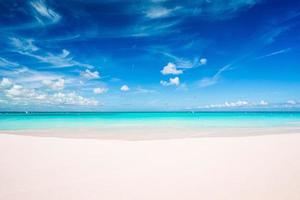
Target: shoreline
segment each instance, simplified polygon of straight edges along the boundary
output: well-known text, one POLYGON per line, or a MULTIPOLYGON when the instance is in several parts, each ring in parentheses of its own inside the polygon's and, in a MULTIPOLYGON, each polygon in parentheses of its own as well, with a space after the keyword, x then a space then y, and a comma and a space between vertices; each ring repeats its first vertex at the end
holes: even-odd
POLYGON ((295 134, 300 133, 300 127, 296 126, 295 127, 287 126, 286 127, 252 128, 207 128, 203 128, 199 129, 193 128, 155 127, 150 128, 148 127, 129 127, 123 128, 118 127, 112 128, 85 128, 77 129, 67 128, 51 129, 19 130, 0 130, 0 135, 4 134, 11 135, 20 135, 27 136, 63 138, 79 139, 83 139, 87 138, 89 139, 112 140, 132 140, 136 141, 151 140, 179 139, 186 138, 199 138, 222 137, 247 137, 268 135, 295 134))

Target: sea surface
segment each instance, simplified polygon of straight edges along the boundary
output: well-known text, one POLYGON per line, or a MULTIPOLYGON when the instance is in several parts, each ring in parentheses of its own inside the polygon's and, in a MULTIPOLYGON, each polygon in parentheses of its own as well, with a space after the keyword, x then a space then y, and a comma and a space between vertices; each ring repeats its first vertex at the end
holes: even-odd
POLYGON ((68 113, 56 112, 36 112, 34 113, 0 113, 0 130, 29 130, 71 128, 108 128, 112 127, 116 128, 137 127, 178 127, 201 128, 245 128, 249 127, 253 128, 276 127, 300 127, 300 112, 99 112, 95 113, 87 112, 72 112, 68 113))

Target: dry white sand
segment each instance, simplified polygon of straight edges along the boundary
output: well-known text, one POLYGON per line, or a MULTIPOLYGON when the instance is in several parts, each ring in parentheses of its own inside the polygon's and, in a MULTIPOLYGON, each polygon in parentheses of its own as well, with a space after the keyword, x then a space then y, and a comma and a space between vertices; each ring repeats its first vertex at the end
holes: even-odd
POLYGON ((88 139, 73 139, 40 137, 0 134, 0 200, 50 200, 54 199, 89 200, 202 200, 300 200, 300 134, 270 135, 247 137, 223 137, 159 140, 137 141, 123 141, 88 139))

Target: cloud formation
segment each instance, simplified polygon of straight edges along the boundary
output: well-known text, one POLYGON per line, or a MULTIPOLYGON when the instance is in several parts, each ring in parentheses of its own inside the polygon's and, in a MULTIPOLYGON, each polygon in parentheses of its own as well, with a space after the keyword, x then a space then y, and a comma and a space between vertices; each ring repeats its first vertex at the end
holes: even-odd
POLYGON ((257 103, 252 103, 248 101, 242 100, 238 100, 240 101, 229 102, 227 101, 223 103, 219 104, 213 104, 207 105, 203 108, 212 109, 221 108, 219 109, 227 108, 242 108, 255 107, 259 107, 268 106, 269 104, 267 101, 263 100, 262 100, 257 103))
POLYGON ((31 89, 25 88, 21 85, 17 84, 13 84, 13 85, 5 90, 4 91, 5 96, 11 99, 11 100, 24 102, 31 101, 36 102, 34 101, 40 100, 44 100, 46 99, 46 95, 44 94, 39 94, 35 89, 31 89))
POLYGON ((294 100, 289 100, 285 103, 292 105, 296 105, 298 103, 294 100))
POLYGON ((47 93, 44 91, 39 91, 33 88, 27 88, 22 85, 18 84, 16 84, 6 78, 3 78, 1 82, 1 90, 0 90, 6 97, 12 101, 12 103, 19 104, 38 104, 61 105, 69 105, 92 106, 96 106, 98 105, 98 101, 94 100, 95 99, 86 98, 80 95, 79 95, 75 92, 70 92, 62 93, 64 92, 52 93, 47 93))
POLYGON ((100 73, 97 71, 91 71, 88 69, 87 69, 83 72, 81 72, 81 76, 87 79, 96 79, 100 78, 100 73))
POLYGON ((170 78, 169 81, 165 81, 161 80, 160 83, 161 85, 166 86, 170 86, 174 85, 175 86, 179 86, 180 85, 180 81, 179 77, 173 77, 175 78, 170 78))
POLYGON ((263 100, 261 100, 258 105, 265 106, 269 105, 269 103, 267 101, 263 100))
POLYGON ((54 95, 50 96, 50 99, 53 99, 54 102, 58 104, 67 105, 73 105, 90 106, 96 106, 99 104, 98 101, 91 99, 83 97, 79 95, 75 92, 64 93, 58 92, 60 93, 55 93, 54 95))
POLYGON ((163 7, 155 7, 153 8, 149 8, 151 9, 147 10, 146 15, 147 17, 152 19, 166 17, 170 15, 172 11, 172 9, 168 9, 163 7))
POLYGON ((233 64, 230 64, 226 65, 221 68, 211 77, 207 77, 203 78, 199 81, 198 82, 198 86, 202 88, 214 85, 217 83, 218 83, 219 79, 221 78, 221 74, 226 71, 229 70, 232 65, 233 64))
POLYGON ((94 88, 93 91, 95 94, 102 94, 108 91, 108 88, 102 87, 97 87, 99 88, 94 88))
MULTIPOLYGON (((95 67, 92 65, 80 62, 71 57, 70 58, 70 53, 71 52, 66 49, 62 49, 60 54, 54 54, 50 52, 45 51, 44 52, 42 48, 36 46, 35 44, 35 40, 34 39, 30 39, 17 37, 11 37, 10 39, 9 37, 10 45, 14 48, 13 51, 22 55, 37 59, 39 62, 50 64, 52 68, 57 68, 72 67, 77 66, 86 68, 91 69, 95 67)), ((1 65, 1 60, 3 59, 0 59, 0 65, 1 65)), ((3 63, 5 60, 2 61, 3 63)))
POLYGON ((205 58, 201 58, 199 62, 201 66, 202 65, 206 65, 207 63, 207 59, 205 58))
POLYGON ((274 56, 276 55, 285 53, 291 50, 291 48, 288 48, 284 49, 276 51, 273 52, 262 56, 257 57, 256 59, 262 59, 267 57, 274 56))
POLYGON ((11 80, 7 78, 3 78, 0 83, 0 89, 5 89, 11 87, 13 83, 12 82, 11 80))
MULTIPOLYGON (((184 98, 174 101, 173 108, 178 108, 185 103, 198 106, 197 100, 212 102, 227 95, 229 99, 237 91, 241 92, 241 97, 253 95, 252 99, 264 89, 268 98, 280 99, 270 92, 276 90, 287 98, 291 97, 296 99, 299 95, 293 93, 297 87, 299 62, 296 56, 299 39, 295 34, 299 28, 299 3, 292 0, 274 3, 270 0, 198 0, 190 1, 168 0, 125 1, 119 0, 97 1, 93 0, 65 1, 31 0, 24 1, 4 0, 0 7, 0 44, 1 48, 0 63, 0 99, 7 98, 8 102, 15 102, 10 97, 22 99, 30 99, 34 102, 44 98, 52 98, 53 94, 60 93, 61 98, 72 98, 68 94, 76 91, 77 96, 97 98, 107 101, 103 104, 114 109, 119 100, 125 104, 130 103, 135 107, 129 96, 136 94, 134 101, 141 104, 146 100, 156 99, 160 107, 163 108, 164 96, 175 94, 184 98), (262 59, 289 52, 293 48, 287 59, 277 62, 279 58, 266 68, 262 59), (237 84, 233 87, 228 83, 246 80, 252 84, 237 84), (223 65, 242 57, 246 57, 233 64, 223 65), (106 93, 106 86, 113 90, 106 95, 94 95, 106 93), (268 84, 259 86, 262 76, 268 84), (266 8, 272 9, 271 15, 265 15, 266 8), (251 26, 245 26, 244 21, 251 19, 251 26), (226 29, 226 34, 217 34, 220 29, 226 29), (218 87, 199 89, 219 83, 218 87), (285 77, 279 72, 283 64, 285 77), (129 95, 119 95, 124 91, 130 91, 129 95), (228 71, 234 66, 235 70, 231 75, 228 71), (130 83, 130 88, 126 85, 120 87, 124 83, 130 83), (281 82, 283 87, 275 88, 281 82), (97 66, 104 66, 103 71, 97 66), (161 86, 169 86, 168 90, 161 86), (231 76, 223 78, 227 74, 231 76)), ((257 106, 274 106, 271 102, 262 101, 256 103, 257 106)), ((238 105, 237 101, 233 99, 227 106, 238 105)), ((285 102, 286 105, 293 106, 294 104, 285 102)), ((249 102, 249 106, 254 104, 249 102)))
POLYGON ((31 1, 30 4, 32 6, 34 13, 34 17, 42 24, 51 24, 56 23, 60 20, 61 16, 48 6, 44 0, 33 0, 35 1, 31 1))
POLYGON ((65 81, 64 79, 59 79, 57 80, 43 80, 42 83, 48 87, 54 90, 60 90, 64 89, 65 81))
POLYGON ((34 44, 34 40, 33 39, 29 39, 19 38, 11 37, 10 40, 12 45, 16 47, 18 50, 26 52, 28 51, 30 52, 37 51, 39 48, 34 44))
POLYGON ((165 66, 164 67, 161 71, 162 74, 165 75, 171 74, 174 75, 182 74, 183 72, 184 71, 180 70, 177 69, 175 64, 170 62, 165 66))
POLYGON ((222 104, 211 104, 204 107, 208 108, 225 108, 238 107, 242 107, 249 106, 249 102, 247 101, 239 101, 235 102, 226 102, 222 104))
POLYGON ((126 92, 130 90, 130 88, 126 85, 122 85, 124 86, 121 86, 120 90, 124 92, 126 92))

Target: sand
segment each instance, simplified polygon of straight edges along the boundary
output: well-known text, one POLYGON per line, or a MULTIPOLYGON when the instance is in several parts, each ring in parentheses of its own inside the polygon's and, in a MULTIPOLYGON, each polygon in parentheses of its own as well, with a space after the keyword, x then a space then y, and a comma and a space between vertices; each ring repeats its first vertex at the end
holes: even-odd
POLYGON ((236 137, 210 137, 178 139, 134 141, 43 137, 5 134, 0 134, 0 200, 60 200, 64 199, 77 200, 170 200, 271 200, 300 200, 300 134, 288 134, 236 137))

